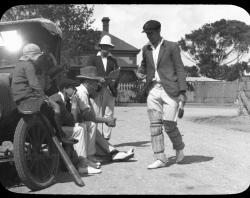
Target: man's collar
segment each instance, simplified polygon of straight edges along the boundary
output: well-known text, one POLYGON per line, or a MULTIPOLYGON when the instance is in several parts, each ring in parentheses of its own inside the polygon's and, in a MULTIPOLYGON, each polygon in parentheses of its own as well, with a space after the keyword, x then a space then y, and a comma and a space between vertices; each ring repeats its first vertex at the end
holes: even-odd
MULTIPOLYGON (((146 46, 151 49, 155 47, 153 45, 149 40, 148 43, 147 42, 146 46)), ((164 38, 162 37, 160 42, 159 45, 161 45, 165 46, 164 38)))

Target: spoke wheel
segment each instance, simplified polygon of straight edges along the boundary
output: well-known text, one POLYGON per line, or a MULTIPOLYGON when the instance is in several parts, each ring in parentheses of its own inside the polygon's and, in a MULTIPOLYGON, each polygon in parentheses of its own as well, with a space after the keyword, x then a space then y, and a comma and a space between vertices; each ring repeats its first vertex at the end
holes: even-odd
POLYGON ((47 119, 41 115, 30 115, 29 118, 21 119, 18 124, 15 132, 14 139, 14 159, 17 172, 20 178, 23 182, 28 187, 32 190, 38 190, 47 187, 53 183, 58 169, 59 161, 59 154, 52 140, 50 130, 53 130, 51 126, 45 126, 43 119, 47 119))

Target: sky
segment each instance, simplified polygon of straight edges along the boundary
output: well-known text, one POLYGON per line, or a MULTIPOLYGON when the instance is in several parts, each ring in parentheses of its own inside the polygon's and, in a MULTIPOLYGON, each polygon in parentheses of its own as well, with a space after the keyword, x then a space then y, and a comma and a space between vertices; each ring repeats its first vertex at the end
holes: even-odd
MULTIPOLYGON (((176 4, 89 4, 90 6, 94 5, 94 11, 93 18, 95 21, 91 26, 93 29, 102 30, 102 17, 110 17, 109 28, 109 32, 115 36, 125 41, 140 50, 148 41, 145 33, 142 33, 142 28, 145 22, 152 19, 157 20, 161 22, 161 34, 164 39, 176 42, 180 40, 184 36, 201 27, 207 23, 212 23, 221 19, 232 20, 236 20, 244 22, 248 25, 250 25, 250 15, 245 9, 234 5, 228 5, 218 4, 214 5, 176 4)), ((184 65, 193 65, 193 63, 187 60, 182 53, 182 58, 184 65)), ((141 51, 137 56, 137 64, 140 64, 142 58, 141 51)), ((249 54, 243 59, 248 59, 250 56, 249 54)))

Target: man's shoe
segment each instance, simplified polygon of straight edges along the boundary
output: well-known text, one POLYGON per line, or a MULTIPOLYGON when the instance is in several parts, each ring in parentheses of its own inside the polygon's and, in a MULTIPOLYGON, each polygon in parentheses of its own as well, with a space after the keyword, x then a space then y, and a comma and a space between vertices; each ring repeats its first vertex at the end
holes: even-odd
POLYGON ((149 165, 148 166, 147 168, 150 169, 155 169, 163 167, 167 166, 166 165, 166 163, 165 163, 160 160, 156 160, 156 161, 149 165))
POLYGON ((134 148, 130 148, 127 152, 128 153, 134 153, 134 148))
POLYGON ((103 171, 102 170, 94 168, 90 166, 86 166, 88 167, 78 167, 78 172, 81 174, 86 174, 90 175, 99 174, 103 171))
POLYGON ((184 155, 183 150, 176 150, 176 163, 180 163, 184 158, 184 155))
POLYGON ((95 163, 100 166, 101 166, 101 164, 100 159, 99 161, 96 157, 92 156, 88 156, 87 158, 91 161, 95 163))
POLYGON ((96 163, 88 159, 87 158, 86 163, 87 165, 94 168, 99 169, 100 169, 101 165, 99 161, 99 163, 96 163))
POLYGON ((134 153, 132 152, 125 152, 119 151, 119 152, 112 156, 112 161, 117 162, 122 161, 126 161, 133 157, 134 155, 134 153))

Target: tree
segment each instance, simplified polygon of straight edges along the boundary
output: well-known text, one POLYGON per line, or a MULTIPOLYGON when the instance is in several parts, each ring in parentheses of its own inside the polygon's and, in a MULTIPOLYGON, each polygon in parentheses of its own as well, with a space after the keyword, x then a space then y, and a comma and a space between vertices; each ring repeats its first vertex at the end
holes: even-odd
POLYGON ((198 65, 200 68, 200 73, 205 76, 217 79, 222 78, 222 74, 226 69, 225 65, 229 64, 235 61, 239 62, 243 56, 249 51, 250 41, 250 26, 242 22, 235 20, 227 20, 223 19, 212 23, 207 23, 197 30, 192 31, 190 34, 186 34, 179 42, 182 50, 188 54, 188 58, 198 65), (222 66, 222 68, 218 67, 222 66))
POLYGON ((6 21, 26 19, 41 17, 46 18, 56 23, 61 29, 63 33, 62 46, 62 62, 67 62, 68 59, 74 55, 81 53, 84 49, 94 49, 94 45, 99 39, 100 35, 97 31, 90 29, 91 25, 95 20, 90 18, 92 17, 94 8, 83 4, 78 5, 74 4, 50 4, 46 5, 40 4, 33 4, 31 5, 21 5, 13 7, 6 11, 3 15, 0 21, 6 21))
POLYGON ((200 72, 199 67, 198 67, 194 65, 194 66, 189 67, 191 66, 186 66, 184 67, 187 77, 199 77, 200 76, 200 72))

